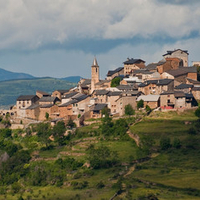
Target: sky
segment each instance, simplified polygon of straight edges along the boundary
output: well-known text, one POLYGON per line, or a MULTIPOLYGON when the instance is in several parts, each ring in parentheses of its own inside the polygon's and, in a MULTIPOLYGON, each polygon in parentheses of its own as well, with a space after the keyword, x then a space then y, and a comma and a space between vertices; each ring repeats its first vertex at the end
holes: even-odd
POLYGON ((146 65, 163 59, 162 55, 168 50, 180 49, 189 51, 189 64, 191 65, 193 61, 200 61, 200 0, 91 0, 74 0, 72 1, 64 0, 0 0, 0 68, 11 71, 27 73, 37 77, 42 77, 47 76, 59 78, 78 75, 89 79, 91 75, 91 67, 94 57, 96 57, 100 70, 100 77, 104 79, 108 71, 123 66, 123 62, 129 57, 146 61, 146 65))

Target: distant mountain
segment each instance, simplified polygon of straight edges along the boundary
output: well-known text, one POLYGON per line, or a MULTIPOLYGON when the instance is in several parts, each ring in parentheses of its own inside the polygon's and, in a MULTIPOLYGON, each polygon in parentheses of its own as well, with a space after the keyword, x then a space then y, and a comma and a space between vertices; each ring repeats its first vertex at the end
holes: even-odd
POLYGON ((0 81, 10 80, 25 79, 31 79, 35 78, 34 76, 24 73, 20 73, 12 72, 5 70, 1 68, 0 69, 0 81))
POLYGON ((80 76, 68 76, 70 77, 61 78, 61 80, 64 80, 75 83, 78 83, 82 77, 80 76))
POLYGON ((74 87, 78 84, 72 83, 67 81, 49 77, 44 78, 25 79, 15 80, 0 81, 0 107, 6 107, 4 106, 14 105, 16 102, 17 97, 21 95, 29 95, 36 94, 36 91, 39 90, 46 92, 50 94, 54 91, 57 90, 66 90, 70 88, 74 87))

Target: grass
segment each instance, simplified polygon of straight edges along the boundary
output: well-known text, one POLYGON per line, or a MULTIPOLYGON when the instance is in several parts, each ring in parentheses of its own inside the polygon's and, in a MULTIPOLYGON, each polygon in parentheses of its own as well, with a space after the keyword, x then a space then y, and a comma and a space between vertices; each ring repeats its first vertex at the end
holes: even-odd
MULTIPOLYGON (((106 199, 110 199, 118 189, 111 187, 121 179, 124 191, 114 200, 125 199, 143 199, 151 194, 156 195, 159 200, 174 200, 181 199, 185 200, 200 199, 200 149, 199 145, 200 141, 200 135, 189 135, 188 130, 192 127, 195 120, 197 119, 192 111, 181 113, 170 112, 164 113, 156 112, 144 118, 144 120, 130 127, 132 132, 137 134, 141 137, 147 135, 157 142, 153 146, 157 147, 156 156, 145 162, 134 164, 130 162, 137 158, 138 148, 132 139, 125 141, 114 138, 106 140, 101 136, 98 135, 98 130, 99 122, 88 126, 79 128, 79 132, 77 136, 73 137, 69 144, 65 146, 47 151, 39 151, 40 158, 48 159, 49 158, 65 157, 69 155, 61 154, 60 152, 70 153, 70 156, 84 163, 87 162, 87 149, 92 143, 96 147, 102 145, 107 146, 110 150, 118 152, 119 165, 106 169, 101 169, 95 170, 84 167, 66 173, 67 180, 61 187, 57 187, 49 185, 44 187, 31 187, 29 192, 29 185, 25 185, 25 190, 22 197, 28 200, 28 196, 36 200, 46 199, 51 200, 58 199, 62 200, 69 199, 93 199, 97 200, 106 199), (159 148, 159 139, 164 136, 169 136, 172 142, 175 137, 180 139, 182 145, 180 149, 171 148, 162 152, 159 148), (82 182, 87 180, 88 186, 83 189, 74 189, 71 183, 73 181, 82 182), (101 180, 105 186, 101 189, 97 189, 96 186, 101 180), (126 167, 122 163, 129 163, 126 167), (80 153, 80 156, 73 154, 74 153, 80 153), (95 135, 91 135, 94 131, 96 131, 95 135), (136 170, 134 167, 136 164, 136 170)), ((18 198, 19 194, 13 196, 10 192, 6 197, 0 194, 0 199, 8 199, 13 200, 18 198)), ((46 162, 55 162, 51 160, 46 162)))

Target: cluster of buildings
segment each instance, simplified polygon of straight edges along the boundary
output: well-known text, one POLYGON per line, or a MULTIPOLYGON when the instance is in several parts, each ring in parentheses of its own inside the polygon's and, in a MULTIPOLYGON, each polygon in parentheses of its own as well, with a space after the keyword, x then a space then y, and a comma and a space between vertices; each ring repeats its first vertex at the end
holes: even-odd
POLYGON ((114 116, 120 116, 124 115, 124 109, 127 104, 131 104, 134 109, 136 109, 138 101, 143 100, 144 102, 144 106, 148 105, 153 109, 158 107, 162 110, 167 109, 186 109, 196 105, 197 101, 200 100, 200 83, 197 79, 197 67, 198 63, 195 63, 195 66, 188 67, 188 51, 179 49, 169 51, 163 55, 163 60, 156 63, 145 65, 145 61, 141 59, 128 59, 123 63, 123 67, 120 67, 114 70, 109 70, 105 80, 100 80, 99 73, 99 66, 95 57, 91 69, 91 79, 81 79, 76 87, 69 90, 56 90, 51 94, 41 91, 37 91, 35 95, 23 95, 18 97, 15 108, 17 117, 39 120, 45 120, 47 116, 53 120, 60 119, 70 120, 70 118, 77 121, 81 124, 83 123, 85 119, 101 117, 101 111, 105 108, 110 108, 110 114, 114 116), (121 78, 120 85, 111 88, 111 81, 117 77, 121 78))

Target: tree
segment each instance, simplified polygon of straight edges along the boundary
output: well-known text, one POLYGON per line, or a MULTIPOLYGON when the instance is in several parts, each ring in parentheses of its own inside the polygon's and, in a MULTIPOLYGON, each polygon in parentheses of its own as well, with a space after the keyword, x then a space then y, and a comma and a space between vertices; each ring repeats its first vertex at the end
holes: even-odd
POLYGON ((140 109, 138 108, 143 108, 144 106, 144 101, 142 99, 138 101, 137 104, 137 108, 140 109))
POLYGON ((71 118, 70 118, 67 123, 67 126, 71 128, 75 128, 76 126, 76 125, 71 118))
POLYGON ((49 118, 49 113, 47 112, 46 111, 45 116, 46 120, 50 119, 49 118))
POLYGON ((60 146, 64 144, 65 137, 64 135, 66 130, 65 123, 63 121, 59 121, 53 128, 52 133, 54 137, 54 139, 60 146))
POLYGON ((120 85, 121 78, 120 77, 116 77, 112 79, 111 83, 111 87, 118 87, 116 86, 120 85))
POLYGON ((147 104, 145 109, 148 115, 151 111, 151 109, 147 104))
POLYGON ((46 145, 47 148, 50 142, 50 139, 49 138, 51 134, 51 127, 49 123, 41 123, 39 124, 38 124, 36 129, 39 141, 44 144, 46 145))
POLYGON ((125 115, 130 115, 128 116, 133 115, 135 114, 135 110, 133 108, 130 104, 127 104, 125 107, 125 115))
POLYGON ((162 150, 166 150, 170 148, 171 147, 170 138, 166 137, 162 137, 164 138, 161 138, 160 142, 160 146, 162 150))
POLYGON ((88 150, 89 156, 90 165, 95 169, 103 168, 107 168, 117 163, 117 159, 118 157, 116 152, 112 151, 106 146, 101 146, 97 148, 92 147, 88 150))
POLYGON ((195 115, 199 118, 200 118, 200 105, 195 111, 195 115))

